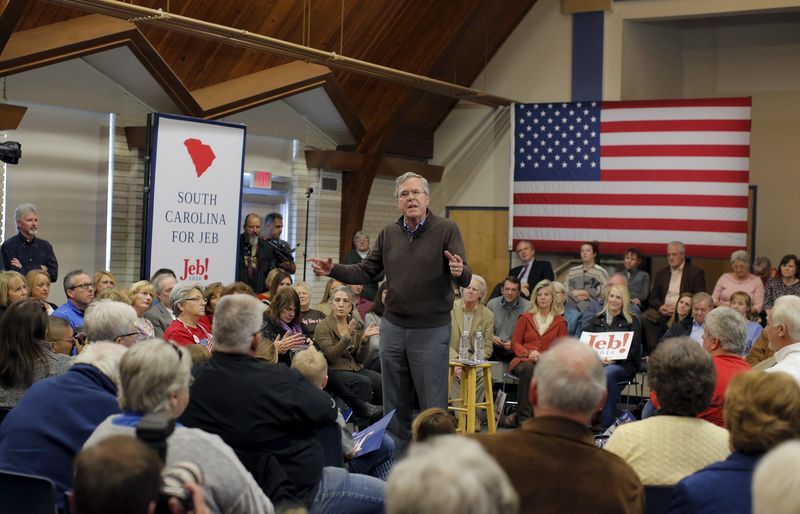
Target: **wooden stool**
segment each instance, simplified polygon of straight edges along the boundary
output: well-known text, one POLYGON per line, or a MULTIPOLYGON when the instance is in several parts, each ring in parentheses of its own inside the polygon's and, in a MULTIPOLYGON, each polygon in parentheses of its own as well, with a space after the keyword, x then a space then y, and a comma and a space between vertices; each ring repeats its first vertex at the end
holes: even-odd
POLYGON ((491 368, 493 363, 488 361, 478 362, 465 362, 451 361, 449 365, 448 382, 448 398, 450 390, 455 367, 461 367, 462 371, 459 398, 448 400, 448 410, 458 413, 458 432, 463 433, 474 432, 477 410, 482 408, 486 411, 489 433, 496 433, 496 422, 495 418, 491 368), (476 402, 477 376, 478 371, 483 373, 485 393, 485 402, 476 402))

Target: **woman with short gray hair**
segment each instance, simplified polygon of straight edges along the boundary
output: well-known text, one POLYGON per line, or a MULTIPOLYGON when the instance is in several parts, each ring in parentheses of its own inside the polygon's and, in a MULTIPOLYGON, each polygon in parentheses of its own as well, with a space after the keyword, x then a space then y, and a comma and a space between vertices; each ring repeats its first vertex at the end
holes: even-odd
POLYGON ((765 288, 762 279, 750 272, 750 256, 745 250, 737 250, 732 253, 730 259, 733 271, 722 275, 716 283, 712 296, 715 306, 730 306, 730 298, 733 293, 740 291, 748 293, 752 301, 752 313, 756 314, 761 311, 764 304, 765 294, 765 288))
POLYGON ((211 332, 211 327, 204 326, 200 321, 204 318, 206 301, 202 289, 199 285, 187 282, 181 282, 174 286, 170 295, 170 301, 176 318, 169 326, 164 333, 163 338, 169 341, 173 341, 181 346, 192 344, 200 344, 210 351, 213 351, 213 338, 211 332))
MULTIPOLYGON (((138 343, 129 349, 121 359, 119 369, 120 380, 118 396, 122 414, 112 415, 102 422, 86 442, 85 447, 90 447, 109 437, 120 435, 135 436, 137 427, 144 416, 159 413, 163 415, 162 420, 175 420, 182 414, 189 402, 192 361, 188 351, 173 344, 156 338, 138 343)), ((198 466, 204 478, 204 489, 206 504, 211 512, 240 514, 255 513, 274 513, 273 506, 250 474, 241 463, 232 449, 217 436, 198 429, 178 425, 167 439, 166 468, 173 466, 178 462, 191 462, 198 466)))

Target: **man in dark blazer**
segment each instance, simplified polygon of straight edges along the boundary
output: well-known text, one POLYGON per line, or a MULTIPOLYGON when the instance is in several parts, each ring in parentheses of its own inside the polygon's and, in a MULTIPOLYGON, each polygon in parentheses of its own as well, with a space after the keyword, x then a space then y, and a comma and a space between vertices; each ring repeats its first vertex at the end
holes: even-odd
POLYGON ((176 283, 176 279, 174 275, 166 273, 157 276, 152 281, 156 294, 157 303, 151 306, 149 310, 144 313, 144 317, 152 322, 154 329, 154 333, 156 337, 162 337, 164 332, 175 319, 169 300, 171 292, 176 283))
MULTIPOLYGON (((554 280, 554 273, 550 261, 535 260, 535 248, 532 241, 523 240, 518 242, 515 250, 520 260, 522 261, 522 265, 510 269, 507 275, 516 277, 520 280, 521 290, 521 296, 527 300, 530 300, 530 292, 538 282, 545 279, 550 280, 554 280)), ((490 299, 502 295, 502 283, 498 283, 495 287, 490 295, 490 299)))
POLYGON ((574 339, 557 343, 542 355, 536 366, 528 393, 536 416, 525 422, 518 430, 474 436, 506 473, 520 498, 520 514, 537 513, 590 512, 594 514, 613 514, 642 513, 644 506, 644 487, 633 468, 616 455, 596 447, 591 433, 587 427, 593 414, 601 409, 606 399, 606 382, 602 364, 595 350, 574 339), (584 395, 576 395, 574 391, 581 391, 584 395))
POLYGON ((667 249, 668 266, 658 271, 654 277, 648 301, 649 309, 642 314, 642 327, 646 352, 650 353, 656 346, 663 326, 674 313, 676 304, 681 293, 686 292, 694 293, 706 292, 704 270, 685 261, 685 247, 683 243, 675 241, 668 244, 667 249))

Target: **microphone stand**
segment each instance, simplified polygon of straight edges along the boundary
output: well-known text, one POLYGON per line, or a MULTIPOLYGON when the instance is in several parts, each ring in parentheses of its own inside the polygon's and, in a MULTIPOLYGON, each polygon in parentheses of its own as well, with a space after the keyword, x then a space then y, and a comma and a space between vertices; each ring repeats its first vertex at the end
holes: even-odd
POLYGON ((307 266, 307 260, 308 238, 309 227, 310 205, 310 197, 314 190, 310 187, 307 187, 305 193, 307 200, 305 226, 305 237, 304 239, 305 243, 303 255, 303 281, 306 282, 307 266))

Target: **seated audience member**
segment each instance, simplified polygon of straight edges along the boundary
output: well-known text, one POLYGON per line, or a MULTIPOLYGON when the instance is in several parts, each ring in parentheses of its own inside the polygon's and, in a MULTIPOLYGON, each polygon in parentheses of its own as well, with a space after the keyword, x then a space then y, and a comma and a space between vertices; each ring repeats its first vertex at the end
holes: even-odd
POLYGON ((308 338, 313 338, 315 328, 327 315, 318 310, 311 308, 311 298, 312 292, 310 286, 304 282, 298 282, 293 287, 299 298, 300 302, 300 312, 303 334, 308 338))
POLYGON ((776 270, 772 268, 771 262, 769 258, 765 256, 759 256, 754 259, 753 266, 753 273, 761 279, 766 290, 767 283, 769 279, 775 276, 776 270))
POLYGON ((564 312, 562 315, 567 322, 569 335, 579 337, 582 330, 582 313, 573 307, 566 306, 567 292, 566 286, 559 282, 551 282, 553 286, 556 296, 555 300, 557 304, 564 306, 564 312))
POLYGON ((657 272, 654 277, 648 300, 648 309, 642 315, 642 324, 645 348, 645 352, 649 354, 653 351, 664 331, 663 326, 673 314, 681 292, 697 293, 706 291, 705 277, 703 270, 686 262, 685 247, 683 243, 675 241, 667 244, 667 255, 668 265, 657 272))
POLYGON ((456 425, 455 418, 447 412, 439 408, 434 407, 422 411, 414 420, 411 427, 412 435, 412 442, 419 443, 429 440, 435 436, 452 434, 456 434, 456 425))
POLYGON ((203 325, 209 332, 212 330, 214 310, 223 290, 223 284, 220 282, 215 282, 206 286, 203 291, 203 295, 206 301, 205 310, 205 315, 199 319, 199 323, 203 325))
POLYGON ((48 317, 47 340, 53 352, 66 355, 71 356, 75 347, 75 333, 67 321, 62 318, 48 317))
POLYGON ((84 314, 87 308, 94 298, 94 284, 91 280, 88 274, 81 270, 73 270, 66 274, 63 280, 64 289, 67 297, 67 302, 53 311, 52 316, 60 317, 66 319, 76 331, 84 325, 84 314))
POLYGON ((53 303, 48 301, 51 283, 48 273, 42 270, 30 270, 25 276, 25 280, 28 291, 30 297, 42 301, 46 308, 48 315, 52 315, 53 311, 58 307, 53 303))
MULTIPOLYGON (((693 293, 685 292, 680 295, 676 305, 674 313, 667 322, 665 327, 667 332, 677 325, 681 325, 671 333, 679 332, 679 335, 687 335, 691 333, 693 320, 692 316, 693 306, 693 293)), ((659 339, 664 338, 663 334, 660 334, 659 339)))
POLYGON ((0 319, 2 318, 7 308, 14 302, 25 299, 29 297, 28 289, 24 277, 19 273, 15 271, 2 271, 0 274, 0 319))
POLYGON ((69 356, 53 352, 45 337, 49 320, 39 300, 27 299, 13 303, 7 310, 0 323, 0 407, 14 407, 20 399, 34 383, 46 377, 63 375, 70 366, 71 360, 69 356))
POLYGON ((787 375, 779 373, 771 374, 756 372, 749 372, 735 377, 728 388, 725 397, 725 423, 729 430, 732 453, 726 460, 712 464, 680 481, 674 489, 670 512, 676 514, 712 513, 725 514, 750 514, 752 505, 751 484, 754 470, 760 458, 768 451, 782 442, 800 437, 800 386, 787 375))
POLYGON ((765 329, 769 342, 769 348, 775 352, 774 356, 776 361, 775 365, 765 370, 769 372, 783 372, 789 374, 800 383, 800 297, 791 295, 778 298, 768 315, 767 324, 765 329))
POLYGON ((607 398, 599 417, 602 431, 606 429, 613 424, 616 417, 616 404, 624 387, 623 383, 632 379, 641 368, 642 349, 640 320, 631 314, 629 294, 626 285, 612 285, 606 287, 605 307, 593 320, 591 324, 585 332, 597 333, 602 332, 633 332, 633 336, 630 342, 630 349, 625 359, 604 362, 604 368, 607 386, 607 398))
MULTIPOLYGON (((123 413, 110 416, 99 425, 86 442, 85 447, 89 448, 109 437, 120 435, 135 436, 136 428, 144 415, 161 412, 173 420, 179 417, 189 402, 192 361, 187 351, 170 342, 154 339, 138 343, 127 351, 120 361, 119 405, 123 413)), ((204 477, 205 500, 212 512, 229 513, 273 513, 272 505, 248 471, 243 466, 233 451, 217 436, 198 429, 177 425, 167 440, 166 467, 182 461, 192 462, 200 468, 204 477)))
POLYGON ((114 287, 105 289, 100 293, 95 295, 93 302, 104 300, 109 300, 122 303, 129 305, 132 305, 132 299, 127 291, 114 287))
POLYGON ((137 342, 136 311, 129 305, 109 300, 100 300, 92 303, 87 309, 85 321, 85 329, 87 340, 91 343, 104 341, 117 343, 129 347, 137 342))
POLYGON ((282 288, 292 287, 292 279, 290 274, 284 271, 279 268, 274 268, 268 275, 267 279, 268 291, 263 295, 258 295, 268 306, 282 288))
POLYGON ((119 362, 127 347, 120 345, 104 342, 89 345, 75 359, 73 364, 63 375, 36 382, 11 411, 0 426, 0 469, 45 477, 53 481, 60 496, 72 487, 72 463, 75 456, 96 427, 109 416, 119 412, 116 396, 119 379, 119 362))
POLYGON ((332 290, 336 288, 344 285, 342 282, 335 279, 330 278, 327 282, 324 289, 322 299, 320 303, 315 306, 315 309, 324 313, 327 317, 331 312, 331 307, 329 302, 332 290))
MULTIPOLYGON (((581 321, 580 319, 581 329, 578 333, 578 337, 581 332, 587 330, 601 311, 605 308, 605 301, 609 288, 613 285, 623 286, 627 288, 627 279, 623 273, 615 273, 609 277, 605 285, 602 289, 602 297, 596 300, 593 299, 588 302, 581 314, 581 321)), ((638 305, 630 303, 629 308, 631 313, 635 318, 640 319, 641 315, 641 311, 638 305)))
POLYGON ((637 305, 640 309, 644 307, 648 298, 650 289, 650 278, 649 273, 641 269, 643 257, 641 251, 635 247, 631 247, 626 250, 624 256, 624 276, 626 277, 631 298, 631 303, 637 305))
POLYGON ((568 270, 565 282, 568 292, 567 305, 582 311, 587 307, 590 300, 599 300, 602 296, 602 289, 608 279, 608 272, 596 263, 600 245, 595 241, 582 243, 580 249, 581 265, 572 267, 568 270))
POLYGON ((707 409, 712 397, 716 381, 716 372, 710 354, 689 338, 681 337, 666 340, 658 346, 651 356, 648 365, 648 381, 660 404, 659 415, 617 427, 605 446, 605 450, 620 456, 634 468, 643 484, 670 486, 692 473, 714 462, 725 459, 729 454, 727 430, 696 417, 707 409))
POLYGON ((692 314, 691 323, 686 322, 675 324, 661 337, 661 340, 677 337, 689 337, 697 342, 702 344, 703 326, 707 315, 713 308, 713 301, 710 295, 704 292, 700 292, 692 295, 692 314))
POLYGON ((297 371, 280 364, 273 365, 257 360, 253 355, 262 339, 261 331, 263 306, 256 298, 244 295, 231 295, 222 297, 217 305, 214 325, 215 351, 211 359, 196 372, 188 407, 179 421, 187 426, 200 428, 218 434, 237 451, 262 452, 275 457, 306 505, 313 505, 312 512, 382 512, 384 483, 376 478, 347 473, 343 468, 321 467, 322 451, 314 431, 329 426, 336 422, 337 409, 329 396, 311 384, 297 371), (354 491, 362 493, 355 498, 354 491))
MULTIPOLYGON (((535 250, 533 242, 524 240, 518 242, 515 250, 522 264, 510 269, 508 275, 518 279, 520 286, 520 294, 524 299, 530 300, 530 289, 542 280, 554 281, 555 278, 550 261, 535 260, 535 250)), ((501 283, 496 285, 489 298, 493 299, 501 295, 504 284, 501 283)))
POLYGON ((132 305, 137 315, 136 325, 137 333, 136 340, 139 341, 150 339, 155 337, 155 329, 153 323, 143 315, 152 307, 153 301, 155 297, 155 290, 151 283, 145 280, 133 283, 129 289, 129 294, 132 300, 132 305))
POLYGON ((257 296, 253 289, 247 284, 243 282, 235 282, 235 283, 224 286, 220 294, 220 298, 226 296, 234 294, 242 294, 257 297, 257 296))
POLYGON ((163 270, 163 272, 154 276, 151 280, 154 289, 157 302, 144 314, 145 318, 151 321, 154 327, 156 337, 162 337, 165 332, 175 319, 170 301, 170 295, 177 282, 174 273, 168 270, 163 270))
POLYGON ((452 435, 435 438, 429 442, 413 446, 405 459, 397 465, 387 484, 386 493, 386 514, 515 514, 519 512, 519 499, 504 471, 499 467, 479 444, 461 437, 452 435))
POLYGON ((745 348, 741 356, 747 356, 755 341, 761 334, 763 327, 757 322, 752 319, 754 316, 752 313, 752 303, 749 294, 739 291, 732 294, 730 298, 730 306, 746 319, 747 323, 747 335, 745 348))
POLYGON ((782 443, 770 451, 761 459, 754 472, 752 489, 753 503, 752 514, 795 514, 797 510, 797 492, 800 488, 800 468, 796 465, 800 458, 800 441, 794 440, 782 443))
MULTIPOLYGON (((345 257, 344 264, 358 264, 368 256, 370 252, 369 244, 370 242, 369 237, 365 231, 357 231, 353 237, 353 249, 345 257)), ((364 285, 362 296, 371 301, 375 301, 379 283, 384 280, 384 273, 382 272, 377 276, 375 281, 364 285)))
POLYGON ((531 296, 532 300, 530 310, 520 315, 512 336, 512 350, 515 355, 510 364, 510 371, 518 376, 518 409, 516 419, 513 414, 507 418, 506 423, 511 426, 521 424, 533 415, 532 407, 526 394, 537 363, 541 357, 550 347, 553 342, 560 338, 568 335, 567 325, 561 313, 564 307, 555 302, 554 288, 549 280, 543 280, 535 286, 531 296))
POLYGON ((192 359, 193 366, 195 366, 206 362, 210 360, 211 354, 204 346, 195 344, 185 346, 192 359))
MULTIPOLYGON (((386 480, 393 466, 394 461, 393 456, 395 445, 390 436, 384 433, 380 447, 374 451, 357 457, 353 456, 355 451, 353 436, 340 411, 337 415, 337 421, 342 431, 342 444, 343 456, 348 465, 348 471, 373 476, 382 480, 386 480)), ((292 362, 291 367, 298 370, 311 384, 323 389, 328 381, 328 368, 326 359, 322 353, 312 347, 297 353, 292 362)))
POLYGON ((269 309, 264 313, 264 326, 261 331, 264 338, 273 341, 278 354, 278 361, 290 366, 292 356, 294 351, 305 348, 310 342, 302 330, 299 295, 289 286, 278 291, 271 301, 269 309))
POLYGON ((780 262, 777 276, 772 277, 767 280, 764 307, 765 311, 770 311, 778 297, 789 295, 800 296, 800 260, 795 254, 788 254, 783 256, 780 262))
POLYGON ((518 430, 474 436, 505 471, 520 498, 520 513, 641 513, 644 506, 644 492, 642 484, 633 469, 617 456, 597 448, 587 427, 593 414, 600 410, 606 398, 606 384, 602 364, 595 351, 575 339, 560 341, 543 354, 535 370, 528 393, 536 415, 518 430))
POLYGON ((176 319, 172 322, 164 333, 163 339, 174 342, 181 346, 192 344, 200 344, 206 347, 209 351, 213 351, 213 336, 199 321, 205 314, 205 307, 206 301, 200 286, 187 282, 182 282, 175 285, 170 294, 170 303, 176 319))
MULTIPOLYGON (((383 282, 379 288, 372 306, 370 310, 366 315, 364 319, 366 326, 375 326, 380 327, 384 311, 384 303, 388 288, 388 282, 383 282)), ((370 355, 365 365, 367 368, 380 373, 381 372, 380 357, 380 333, 372 335, 369 339, 370 349, 370 355)))
POLYGON ((351 318, 353 307, 353 298, 351 290, 345 285, 333 290, 331 298, 332 313, 318 325, 315 331, 314 341, 325 356, 333 375, 337 375, 362 401, 378 404, 382 403, 382 383, 380 374, 363 367, 370 353, 369 337, 378 333, 378 326, 371 326, 364 328, 362 324, 351 318))
POLYGON ((738 291, 746 292, 752 300, 751 314, 757 314, 763 308, 765 293, 764 286, 760 278, 750 272, 750 258, 747 252, 739 249, 731 254, 731 263, 733 271, 722 275, 718 280, 712 294, 715 306, 730 306, 730 298, 732 294, 738 291))
POLYGON ((98 295, 107 289, 116 288, 116 282, 115 278, 111 272, 107 271, 97 271, 92 279, 95 285, 95 295, 98 295))
POLYGON ((367 313, 371 309, 373 302, 365 298, 361 294, 363 290, 363 285, 359 284, 350 284, 349 286, 354 297, 354 306, 355 310, 360 314, 361 319, 365 319, 367 313))
POLYGON ((774 355, 775 352, 769 348, 769 340, 766 329, 762 329, 761 333, 758 338, 754 341, 753 345, 745 358, 746 362, 755 370, 764 370, 775 365, 776 361, 774 355))
POLYGON ((491 360, 510 362, 514 355, 511 349, 511 337, 517 321, 520 315, 529 309, 531 303, 520 296, 520 282, 516 276, 510 275, 502 282, 502 295, 488 301, 486 307, 494 316, 491 360))
MULTIPOLYGON (((486 293, 486 281, 479 275, 473 274, 469 286, 462 289, 462 297, 455 301, 451 313, 451 332, 449 354, 450 361, 458 359, 460 339, 464 332, 468 332, 469 344, 469 358, 474 358, 479 350, 475 345, 477 332, 481 333, 483 340, 482 348, 484 361, 491 357, 493 344, 494 314, 481 303, 486 293)), ((455 367, 453 377, 453 383, 450 388, 452 398, 460 397, 459 391, 462 372, 462 367, 455 367)), ((485 387, 482 373, 477 373, 476 380, 476 401, 480 402, 484 401, 485 387)), ((480 420, 476 419, 476 431, 480 431, 480 420)), ((478 416, 486 414, 482 410, 478 416)))

